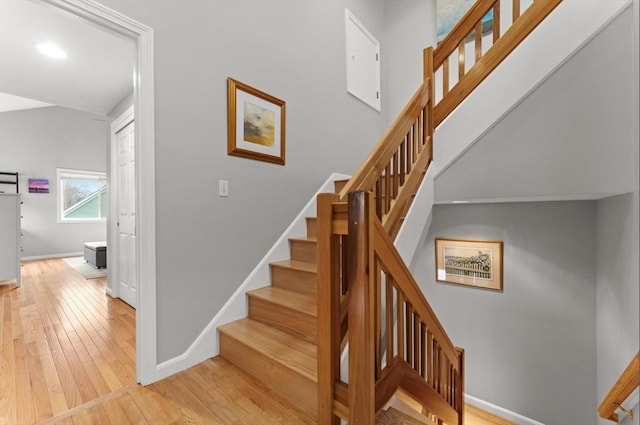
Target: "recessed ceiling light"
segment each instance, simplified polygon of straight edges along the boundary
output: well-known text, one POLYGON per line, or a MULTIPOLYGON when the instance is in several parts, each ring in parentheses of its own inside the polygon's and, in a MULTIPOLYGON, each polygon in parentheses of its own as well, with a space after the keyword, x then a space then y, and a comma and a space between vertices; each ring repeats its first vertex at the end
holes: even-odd
POLYGON ((36 48, 43 54, 52 58, 59 59, 63 59, 67 57, 67 53, 54 43, 48 42, 36 44, 36 48))
POLYGON ((450 203, 455 204, 465 204, 470 202, 465 200, 464 200, 461 200, 457 201, 453 201, 450 203))

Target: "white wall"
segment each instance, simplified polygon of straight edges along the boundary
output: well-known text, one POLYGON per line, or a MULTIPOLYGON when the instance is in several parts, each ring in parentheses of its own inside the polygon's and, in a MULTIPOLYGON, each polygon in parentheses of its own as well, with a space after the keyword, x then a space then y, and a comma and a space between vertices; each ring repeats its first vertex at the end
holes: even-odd
POLYGON ((334 171, 351 174, 376 142, 383 130, 380 114, 346 93, 346 78, 344 10, 347 6, 375 36, 383 34, 383 3, 365 0, 247 1, 158 2, 105 0, 103 4, 154 28, 155 75, 158 363, 182 354, 217 313, 323 181, 334 171), (286 166, 280 166, 227 155, 227 80, 229 76, 287 101, 286 132, 287 141, 286 166), (230 197, 217 197, 218 179, 229 180, 230 197))
MULTIPOLYGON (((639 119, 633 110, 633 80, 638 78, 632 67, 632 12, 630 7, 552 74, 534 91, 475 142, 467 152, 436 178, 435 201, 472 200, 536 199, 542 197, 549 199, 596 198, 634 191, 634 150, 637 143, 633 136, 633 123, 639 119)), ((441 137, 437 142, 446 143, 441 137)))
POLYGON ((469 395, 546 424, 593 424, 596 416, 596 325, 595 238, 596 211, 594 201, 563 202, 443 205, 434 206, 432 223, 424 245, 417 254, 414 275, 454 344, 465 349, 466 373, 465 391, 469 395), (434 237, 502 240, 504 244, 504 292, 498 292, 435 282, 434 257, 434 237))
POLYGON ((436 0, 385 0, 384 5, 384 36, 381 43, 381 50, 383 78, 382 97, 384 125, 385 129, 391 124, 423 81, 423 48, 436 44, 436 0))
POLYGON ((67 168, 106 172, 106 158, 108 122, 102 117, 61 107, 41 108, 0 113, 0 170, 20 172, 20 190, 23 202, 22 209, 23 257, 43 257, 82 252, 84 242, 106 240, 106 223, 57 223, 56 186, 56 168, 67 168), (38 194, 28 193, 27 184, 29 178, 45 178, 49 180, 50 194, 38 194))
MULTIPOLYGON (((640 212, 639 201, 640 167, 639 104, 640 93, 639 48, 639 24, 640 6, 638 0, 634 0, 632 7, 633 14, 632 49, 631 54, 634 79, 630 87, 633 100, 632 113, 635 118, 632 126, 634 145, 634 189, 632 193, 599 201, 597 209, 598 264, 597 275, 597 309, 598 367, 598 400, 601 401, 633 357, 640 349, 640 286, 639 277, 640 251, 639 247, 640 233, 639 227, 640 212)), ((637 405, 635 420, 624 422, 638 424, 637 405)), ((610 422, 601 418, 598 423, 605 424, 610 422)))

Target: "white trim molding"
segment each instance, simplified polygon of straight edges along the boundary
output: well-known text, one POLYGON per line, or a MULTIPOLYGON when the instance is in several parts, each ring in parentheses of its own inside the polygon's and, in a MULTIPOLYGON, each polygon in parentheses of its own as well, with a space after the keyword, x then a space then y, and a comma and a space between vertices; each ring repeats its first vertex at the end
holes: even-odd
POLYGON ((215 316, 203 330, 187 350, 182 354, 158 365, 156 375, 159 380, 186 369, 219 354, 219 340, 217 328, 222 325, 247 316, 248 312, 246 297, 247 292, 264 286, 266 282, 270 282, 270 263, 286 259, 290 257, 289 244, 289 238, 306 234, 306 217, 316 217, 316 199, 318 194, 328 192, 334 192, 334 180, 349 179, 349 176, 338 173, 334 173, 327 179, 259 263, 215 316))
POLYGON ((136 228, 137 232, 136 245, 138 294, 136 318, 136 380, 145 386, 156 381, 157 354, 156 315, 156 276, 155 167, 154 78, 154 34, 151 28, 92 0, 44 0, 49 4, 109 30, 130 38, 136 42, 136 57, 134 73, 134 103, 136 118, 135 138, 136 142, 136 228))
POLYGON ((511 411, 495 405, 467 394, 464 394, 465 403, 472 405, 492 414, 496 415, 520 425, 545 425, 545 424, 511 411))
POLYGON ((50 259, 63 258, 83 256, 85 254, 82 252, 71 252, 67 253, 58 253, 42 255, 34 256, 25 256, 21 257, 21 261, 26 261, 41 260, 50 259))

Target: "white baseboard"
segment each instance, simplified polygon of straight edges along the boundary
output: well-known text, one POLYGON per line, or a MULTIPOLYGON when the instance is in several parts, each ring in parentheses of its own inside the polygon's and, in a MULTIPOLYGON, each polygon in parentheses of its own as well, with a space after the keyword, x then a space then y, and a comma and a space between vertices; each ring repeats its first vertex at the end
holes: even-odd
POLYGON ((465 403, 472 405, 492 414, 496 415, 520 425, 544 425, 544 424, 514 412, 508 410, 472 396, 468 394, 465 394, 465 403))
POLYGON ((269 266, 271 262, 289 259, 289 238, 306 234, 306 217, 316 215, 316 198, 319 193, 334 192, 334 181, 350 177, 339 173, 334 173, 329 177, 259 263, 216 315, 209 323, 186 351, 182 354, 157 365, 156 376, 157 380, 165 378, 188 368, 219 354, 219 343, 217 328, 223 324, 238 320, 247 316, 248 312, 246 297, 246 292, 263 286, 270 281, 270 270, 269 266))
POLYGON ((38 256, 29 256, 21 257, 21 261, 26 261, 41 260, 48 259, 63 258, 72 257, 83 256, 83 252, 73 252, 69 253, 66 253, 50 254, 38 256))

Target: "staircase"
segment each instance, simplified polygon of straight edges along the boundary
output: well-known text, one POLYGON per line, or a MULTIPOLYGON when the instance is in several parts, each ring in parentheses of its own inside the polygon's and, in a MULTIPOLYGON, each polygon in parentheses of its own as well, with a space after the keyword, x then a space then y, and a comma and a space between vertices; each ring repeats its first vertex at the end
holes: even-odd
MULTIPOLYGON (((235 365, 266 383, 272 390, 291 401, 294 406, 315 418, 317 411, 317 241, 316 217, 307 217, 307 236, 290 239, 290 260, 270 263, 271 285, 247 293, 249 317, 219 327, 220 339, 220 354, 235 365)), ((344 187, 345 181, 335 182, 336 192, 344 187)))
POLYGON ((439 423, 464 425, 464 350, 453 345, 393 244, 394 239, 433 158, 433 131, 562 0, 536 1, 521 15, 520 0, 513 0, 513 24, 502 34, 500 26, 500 0, 478 0, 436 49, 428 48, 424 51, 424 81, 398 117, 351 179, 338 185, 335 194, 323 194, 317 197, 318 219, 307 218, 307 236, 290 239, 290 260, 270 264, 272 285, 248 292, 248 317, 219 327, 220 354, 232 363, 261 380, 270 388, 321 424, 337 425, 342 418, 352 424, 431 423, 408 416, 387 405, 399 389, 403 390, 439 423), (493 30, 493 46, 482 55, 481 19, 491 11, 498 18, 493 30), (466 42, 470 37, 475 40, 475 65, 465 67, 466 42), (449 87, 449 62, 459 65, 457 83, 449 87), (441 100, 434 96, 437 72, 442 76, 441 100), (342 365, 341 359, 347 343, 349 347, 349 365, 342 365), (342 379, 348 373, 348 383, 342 379))

